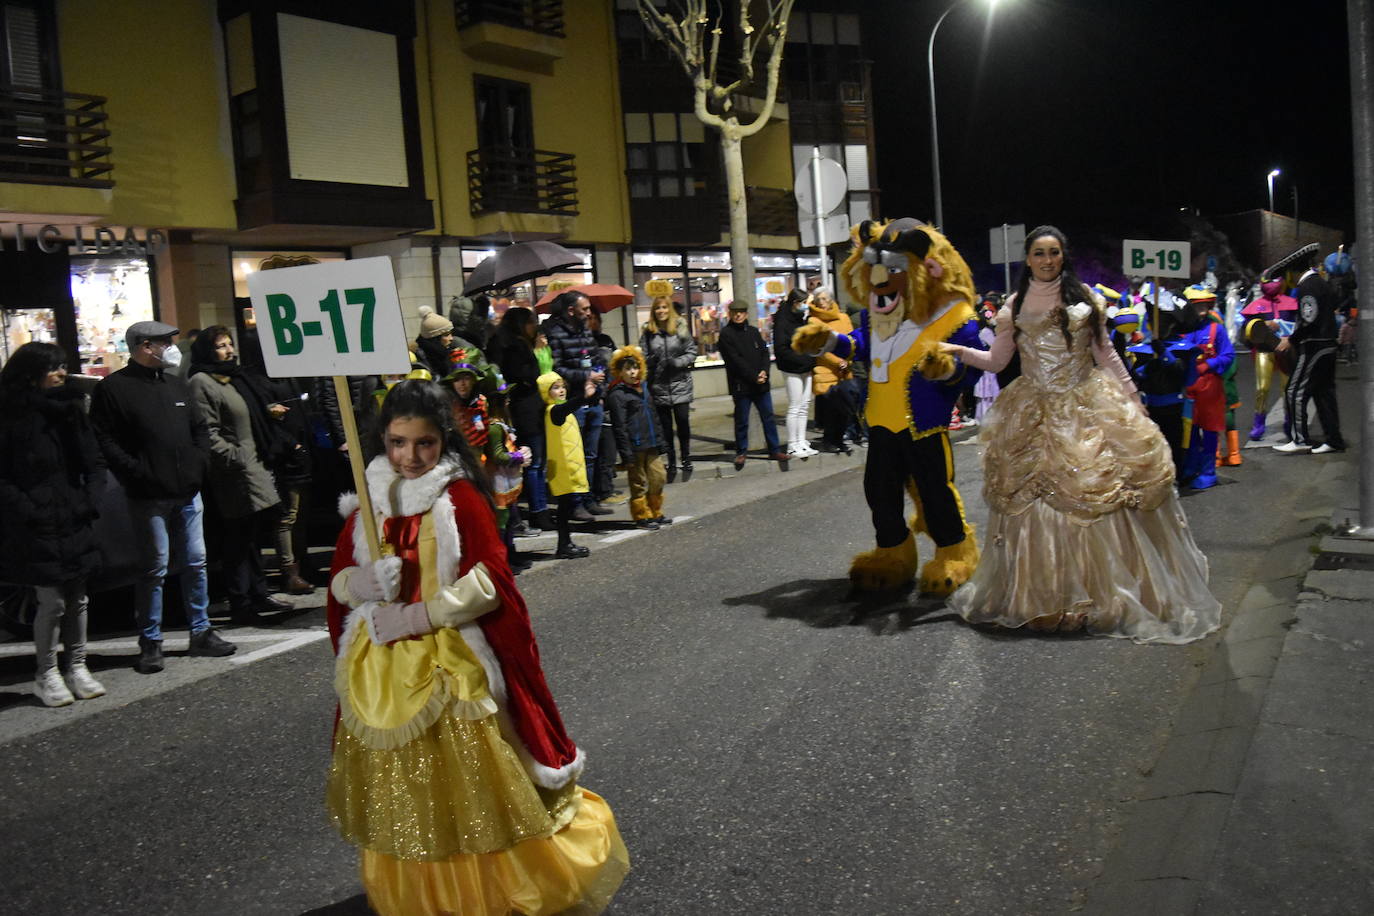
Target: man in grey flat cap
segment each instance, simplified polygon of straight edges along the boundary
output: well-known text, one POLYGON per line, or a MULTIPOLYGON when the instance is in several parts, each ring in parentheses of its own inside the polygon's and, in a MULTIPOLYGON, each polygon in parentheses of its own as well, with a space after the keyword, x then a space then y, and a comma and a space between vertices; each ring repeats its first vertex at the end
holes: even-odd
POLYGON ((202 499, 199 493, 208 459, 209 438, 186 381, 167 371, 180 364, 180 352, 172 342, 179 329, 159 321, 141 321, 130 326, 125 334, 131 362, 99 383, 93 393, 91 420, 109 466, 125 490, 136 537, 140 568, 135 588, 135 612, 140 630, 138 672, 149 674, 163 670, 162 637, 163 585, 173 550, 182 558, 181 589, 190 631, 190 655, 220 657, 233 654, 237 649, 210 628, 202 499))

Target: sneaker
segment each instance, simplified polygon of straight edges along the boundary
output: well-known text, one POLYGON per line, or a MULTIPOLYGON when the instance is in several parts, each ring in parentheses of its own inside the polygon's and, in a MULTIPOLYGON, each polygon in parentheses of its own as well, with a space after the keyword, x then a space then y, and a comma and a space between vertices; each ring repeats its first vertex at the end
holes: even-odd
POLYGON ((234 654, 237 650, 237 646, 224 640, 212 629, 207 629, 198 633, 191 633, 189 655, 193 657, 224 657, 234 654))
POLYGON ((66 675, 66 682, 75 698, 84 700, 95 698, 105 695, 106 691, 102 684, 94 678, 85 664, 81 663, 72 666, 66 675))
POLYGON ((598 501, 600 504, 615 505, 619 505, 625 503, 629 498, 627 493, 622 490, 615 490, 612 494, 598 501))
POLYGON ((542 535, 542 529, 530 526, 527 522, 522 522, 511 531, 514 538, 530 538, 537 537, 542 535))
POLYGON ((586 558, 590 552, 587 547, 570 543, 568 544, 559 546, 555 553, 555 557, 561 559, 586 558))
POLYGON ((571 512, 571 521, 580 522, 591 522, 595 521, 595 517, 585 506, 579 505, 571 512))
POLYGON ((605 507, 598 501, 592 501, 584 505, 585 510, 592 516, 605 516, 613 514, 613 510, 605 507))
POLYGON ((738 471, 744 468, 746 461, 746 456, 743 454, 737 454, 733 461, 734 468, 738 471))
POLYGON ((34 694, 46 707, 59 707, 71 705, 75 699, 56 668, 51 668, 36 677, 35 681, 34 694))
POLYGON ((660 525, 653 519, 641 519, 635 521, 635 527, 641 529, 655 531, 660 530, 660 525))
POLYGON ((809 443, 803 442, 789 447, 789 454, 793 457, 804 459, 820 454, 817 450, 811 447, 809 443))
POLYGON ((661 526, 671 525, 674 519, 661 515, 652 520, 656 522, 661 526))
POLYGON ((681 468, 681 482, 686 483, 690 481, 693 475, 694 467, 690 464, 684 464, 681 468))
POLYGON ((164 660, 162 650, 162 641, 148 639, 144 637, 139 637, 140 656, 135 665, 135 670, 142 674, 149 674, 161 672, 164 668, 164 660))
POLYGON ((1300 444, 1294 441, 1287 442, 1272 446, 1273 450, 1287 454, 1307 453, 1311 451, 1311 446, 1300 444))
POLYGON ((1345 448, 1337 448, 1332 446, 1328 443, 1324 443, 1311 450, 1311 454, 1316 455, 1335 453, 1343 452, 1345 448))

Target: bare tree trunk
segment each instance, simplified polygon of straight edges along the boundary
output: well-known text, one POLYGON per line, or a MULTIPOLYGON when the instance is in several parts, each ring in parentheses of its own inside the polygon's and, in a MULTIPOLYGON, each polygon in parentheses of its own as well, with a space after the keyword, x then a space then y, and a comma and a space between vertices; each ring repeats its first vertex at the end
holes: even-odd
POLYGON ((726 180, 730 235, 733 299, 749 303, 751 318, 755 318, 756 296, 755 272, 749 245, 746 189, 742 153, 742 140, 735 124, 727 122, 720 130, 726 180))

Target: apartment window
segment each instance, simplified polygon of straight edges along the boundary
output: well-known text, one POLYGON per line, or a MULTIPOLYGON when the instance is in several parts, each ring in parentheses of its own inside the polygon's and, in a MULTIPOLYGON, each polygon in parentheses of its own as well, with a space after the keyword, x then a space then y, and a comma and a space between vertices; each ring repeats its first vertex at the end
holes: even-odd
POLYGON ((24 161, 7 170, 39 174, 66 174, 66 165, 48 165, 45 159, 64 160, 66 152, 48 145, 66 140, 62 116, 43 113, 46 107, 60 107, 52 97, 62 91, 52 4, 38 0, 6 0, 0 3, 0 155, 20 156, 24 161))
POLYGON ((693 197, 705 194, 708 185, 710 154, 706 142, 705 127, 694 114, 669 112, 649 113, 626 113, 627 159, 630 195, 639 198, 670 198, 693 197))

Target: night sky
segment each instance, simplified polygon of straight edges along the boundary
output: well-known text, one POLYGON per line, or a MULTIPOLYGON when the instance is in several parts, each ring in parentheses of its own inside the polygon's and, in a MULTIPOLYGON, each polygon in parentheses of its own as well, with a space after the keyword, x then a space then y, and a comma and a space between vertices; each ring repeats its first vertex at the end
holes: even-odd
MULTIPOLYGON (((1293 215, 1293 186, 1297 185, 1299 217, 1353 233, 1353 194, 1346 0, 1311 0, 1283 7, 1243 0, 999 0, 989 28, 985 0, 966 0, 941 25, 934 49, 945 227, 971 263, 987 259, 987 229, 1000 223, 1057 224, 1071 238, 1181 238, 1176 222, 1180 207, 1211 215, 1267 207, 1267 171, 1276 166, 1275 211, 1293 215)), ((926 47, 931 28, 947 1, 871 0, 863 6, 865 40, 873 69, 878 169, 882 215, 933 218, 926 47)))

